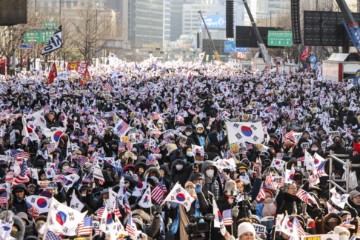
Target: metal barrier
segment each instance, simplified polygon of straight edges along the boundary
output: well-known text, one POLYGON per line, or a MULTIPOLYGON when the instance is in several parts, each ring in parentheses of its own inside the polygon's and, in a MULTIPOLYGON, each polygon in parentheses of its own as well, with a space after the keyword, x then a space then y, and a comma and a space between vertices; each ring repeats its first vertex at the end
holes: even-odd
POLYGON ((332 185, 343 192, 344 193, 349 193, 349 186, 350 178, 351 168, 355 168, 360 167, 360 164, 351 164, 349 157, 349 155, 345 154, 332 154, 330 155, 329 156, 330 160, 329 171, 329 181, 328 179, 329 185, 329 191, 332 187, 332 185), (333 166, 333 160, 337 161, 338 162, 344 166, 345 170, 344 175, 345 173, 345 180, 341 179, 336 179, 332 178, 333 166), (338 184, 339 183, 344 183, 345 181, 345 189, 338 184), (342 160, 339 158, 346 158, 346 160, 342 160))

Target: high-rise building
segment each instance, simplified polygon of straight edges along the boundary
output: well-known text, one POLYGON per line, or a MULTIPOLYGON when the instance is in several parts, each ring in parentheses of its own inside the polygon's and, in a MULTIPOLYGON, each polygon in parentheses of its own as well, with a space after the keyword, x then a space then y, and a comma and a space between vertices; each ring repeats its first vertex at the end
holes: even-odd
POLYGON ((163 43, 163 23, 164 19, 163 14, 163 6, 164 8, 163 0, 132 0, 128 2, 128 26, 129 40, 132 46, 137 47, 143 47, 147 45, 155 45, 161 47, 163 43))

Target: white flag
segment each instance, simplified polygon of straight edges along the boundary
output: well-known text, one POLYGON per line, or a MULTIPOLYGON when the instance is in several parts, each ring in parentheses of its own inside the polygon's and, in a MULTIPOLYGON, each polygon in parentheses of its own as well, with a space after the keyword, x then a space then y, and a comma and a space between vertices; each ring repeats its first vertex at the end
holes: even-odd
POLYGON ((118 197, 116 192, 111 189, 113 188, 109 188, 109 199, 106 200, 106 203, 108 207, 113 206, 115 205, 113 204, 117 201, 116 200, 118 197))
POLYGON ((214 227, 216 228, 220 228, 220 232, 221 232, 223 236, 225 236, 226 230, 223 220, 222 214, 221 213, 217 206, 216 202, 213 197, 213 206, 214 222, 214 227))
POLYGON ((259 144, 263 142, 264 140, 264 131, 261 122, 252 123, 250 122, 226 122, 226 127, 228 135, 228 139, 230 144, 234 143, 243 142, 247 142, 255 144, 259 144))
POLYGON ((48 215, 48 221, 47 223, 50 228, 51 226, 51 231, 56 231, 68 236, 72 236, 77 234, 77 230, 78 226, 83 220, 87 213, 87 212, 82 213, 65 205, 59 202, 54 198, 52 198, 48 215))
POLYGON ((49 211, 49 210, 51 199, 48 198, 43 196, 32 195, 30 196, 26 196, 26 201, 32 206, 38 209, 39 210, 39 214, 46 213, 49 211))
POLYGON ((72 174, 64 176, 67 180, 67 183, 66 181, 64 188, 66 191, 73 186, 73 184, 77 182, 80 178, 80 176, 76 174, 72 174))
POLYGON ((75 193, 75 190, 73 190, 71 199, 70 204, 70 206, 71 208, 81 212, 81 211, 84 207, 85 206, 77 197, 75 193))
POLYGON ((314 159, 309 152, 306 151, 308 150, 304 150, 305 154, 304 155, 304 159, 306 170, 312 171, 314 168, 314 159))
POLYGON ((62 28, 60 25, 59 28, 54 32, 53 36, 49 39, 48 43, 42 51, 41 54, 42 55, 48 54, 62 47, 62 28))
POLYGON ((176 183, 170 192, 164 200, 164 202, 169 201, 169 202, 173 202, 181 204, 185 207, 187 211, 189 211, 191 207, 192 202, 195 200, 180 184, 176 183))
POLYGON ((152 206, 151 193, 151 188, 149 185, 146 190, 140 200, 138 204, 140 207, 145 208, 150 208, 152 206))
POLYGON ((62 135, 65 133, 66 129, 67 128, 57 127, 59 128, 54 128, 48 129, 50 128, 46 128, 43 130, 43 134, 50 140, 48 141, 55 143, 55 148, 57 148, 60 141, 62 135))

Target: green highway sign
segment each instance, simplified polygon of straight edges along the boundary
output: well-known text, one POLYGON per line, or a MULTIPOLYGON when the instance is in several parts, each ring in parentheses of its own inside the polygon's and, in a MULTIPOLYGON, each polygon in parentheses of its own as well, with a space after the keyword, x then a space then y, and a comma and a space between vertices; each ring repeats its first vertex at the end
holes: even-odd
POLYGON ((291 47, 293 43, 292 40, 292 32, 290 31, 270 31, 269 29, 268 34, 268 46, 272 46, 287 47, 291 47))
POLYGON ((44 26, 45 28, 49 28, 56 29, 58 27, 58 23, 56 22, 44 22, 44 26))
POLYGON ((34 31, 30 31, 25 33, 24 36, 24 43, 47 43, 54 32, 54 30, 38 30, 34 31))

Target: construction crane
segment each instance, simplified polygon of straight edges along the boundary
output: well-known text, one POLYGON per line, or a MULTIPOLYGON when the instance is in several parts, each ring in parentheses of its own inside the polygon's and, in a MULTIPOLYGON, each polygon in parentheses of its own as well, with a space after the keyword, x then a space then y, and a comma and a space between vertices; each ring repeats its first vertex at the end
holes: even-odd
POLYGON ((348 6, 344 0, 336 0, 337 3, 341 11, 344 18, 344 25, 347 32, 352 41, 354 46, 357 50, 358 54, 360 54, 360 29, 358 24, 355 20, 348 6))
POLYGON ((199 13, 201 18, 203 22, 208 35, 208 37, 212 45, 213 51, 215 58, 216 61, 220 61, 219 55, 217 50, 216 49, 215 45, 212 39, 209 31, 205 21, 204 19, 201 11, 197 12, 199 13))
POLYGON ((266 65, 270 68, 271 68, 271 59, 268 53, 265 45, 262 39, 257 26, 255 22, 249 7, 247 1, 248 0, 243 0, 244 5, 248 14, 253 28, 256 36, 258 45, 260 49, 262 56, 263 59, 266 65))

